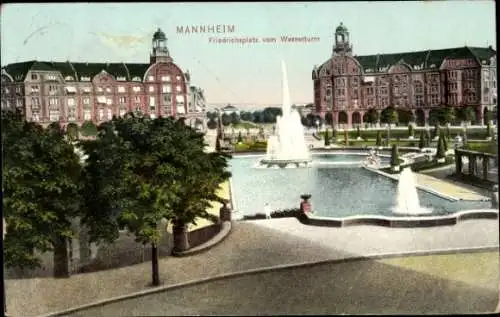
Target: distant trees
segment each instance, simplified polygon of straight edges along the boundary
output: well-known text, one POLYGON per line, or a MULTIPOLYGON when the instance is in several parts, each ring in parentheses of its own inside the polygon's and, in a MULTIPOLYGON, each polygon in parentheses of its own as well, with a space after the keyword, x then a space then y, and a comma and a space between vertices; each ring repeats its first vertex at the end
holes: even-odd
POLYGON ((374 124, 378 123, 379 119, 379 114, 376 109, 370 108, 365 114, 363 118, 363 121, 370 124, 374 124))

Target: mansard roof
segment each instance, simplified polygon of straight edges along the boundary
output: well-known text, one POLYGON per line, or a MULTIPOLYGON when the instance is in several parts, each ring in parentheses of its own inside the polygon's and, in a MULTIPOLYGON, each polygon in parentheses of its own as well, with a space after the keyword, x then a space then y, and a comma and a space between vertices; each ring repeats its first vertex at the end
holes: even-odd
POLYGON ((98 63, 66 62, 26 61, 28 62, 15 63, 7 65, 2 68, 17 81, 24 81, 28 72, 31 71, 45 71, 60 72, 63 77, 70 76, 74 77, 76 75, 76 80, 81 80, 82 77, 88 77, 92 78, 103 70, 116 78, 119 77, 125 77, 127 81, 131 81, 134 77, 138 77, 142 79, 146 71, 150 66, 150 64, 140 63, 98 63))
MULTIPOLYGON (((412 68, 416 66, 420 69, 438 69, 442 63, 446 58, 453 59, 473 58, 483 65, 489 65, 491 57, 496 56, 496 52, 491 46, 486 48, 480 47, 470 47, 466 46, 464 47, 434 50, 408 52, 400 53, 353 56, 361 65, 364 71, 371 69, 374 73, 380 68, 392 66, 400 62, 410 65, 412 68)), ((319 67, 318 71, 328 63, 328 60, 319 67)))

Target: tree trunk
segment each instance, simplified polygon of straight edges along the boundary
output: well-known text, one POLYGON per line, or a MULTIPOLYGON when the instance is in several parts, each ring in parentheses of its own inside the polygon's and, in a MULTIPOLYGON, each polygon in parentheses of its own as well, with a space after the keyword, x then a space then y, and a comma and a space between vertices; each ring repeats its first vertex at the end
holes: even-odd
POLYGON ((155 286, 159 286, 160 284, 159 269, 159 257, 158 246, 154 243, 151 244, 151 249, 152 273, 152 285, 155 286))
POLYGON ((69 268, 70 261, 68 253, 68 241, 66 237, 54 237, 54 250, 53 273, 54 277, 59 278, 66 278, 70 277, 70 266, 69 268))
POLYGON ((181 222, 174 222, 173 227, 173 238, 174 242, 173 249, 174 252, 181 252, 185 251, 189 249, 189 243, 187 225, 181 222))

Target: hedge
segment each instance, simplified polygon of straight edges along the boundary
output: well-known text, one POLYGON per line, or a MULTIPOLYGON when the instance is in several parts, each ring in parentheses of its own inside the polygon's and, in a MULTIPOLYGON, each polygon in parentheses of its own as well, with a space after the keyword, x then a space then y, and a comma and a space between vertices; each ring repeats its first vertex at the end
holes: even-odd
MULTIPOLYGON (((486 127, 482 128, 475 127, 473 128, 467 128, 467 135, 469 140, 474 139, 482 140, 487 138, 488 132, 486 127)), ((383 136, 387 134, 388 129, 384 128, 383 129, 371 130, 360 130, 361 136, 368 139, 376 139, 377 131, 381 131, 383 136)), ((408 128, 403 128, 405 129, 399 128, 395 129, 393 128, 390 133, 392 138, 408 138, 408 128)), ((453 138, 459 135, 462 136, 464 131, 462 127, 453 127, 453 126, 449 128, 450 137, 453 138)), ((349 130, 348 133, 350 139, 356 139, 357 135, 357 130, 349 130)), ((415 135, 419 135, 420 131, 424 131, 427 129, 424 127, 415 127, 413 131, 415 135)), ((435 127, 429 127, 431 134, 435 127)), ((324 132, 320 132, 321 138, 325 137, 324 136, 324 132)))

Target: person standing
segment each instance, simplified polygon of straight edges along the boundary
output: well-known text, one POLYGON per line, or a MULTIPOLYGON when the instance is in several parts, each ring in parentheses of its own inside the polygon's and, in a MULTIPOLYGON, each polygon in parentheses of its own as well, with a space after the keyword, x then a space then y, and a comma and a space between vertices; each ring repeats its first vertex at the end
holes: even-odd
POLYGON ((271 219, 271 206, 270 208, 269 203, 266 203, 264 207, 264 211, 266 219, 271 219))

